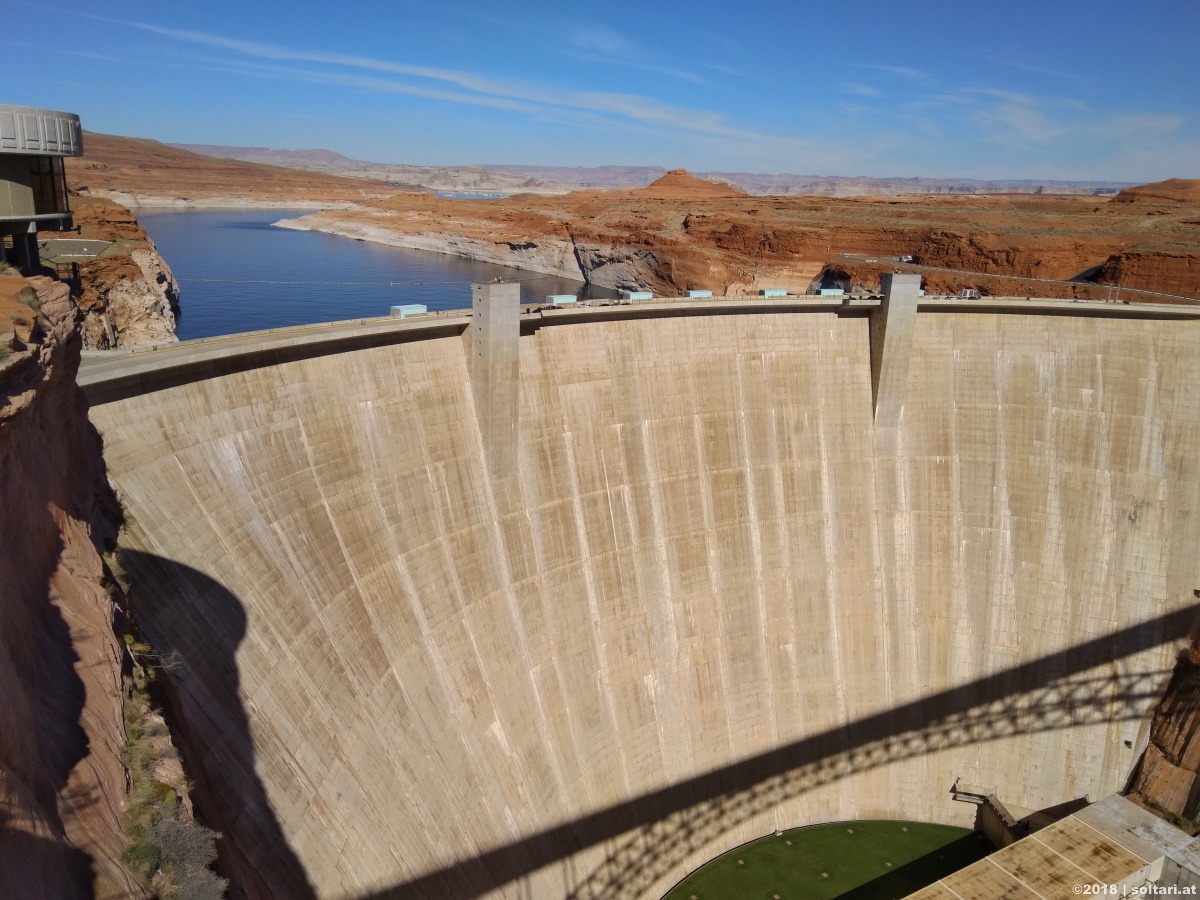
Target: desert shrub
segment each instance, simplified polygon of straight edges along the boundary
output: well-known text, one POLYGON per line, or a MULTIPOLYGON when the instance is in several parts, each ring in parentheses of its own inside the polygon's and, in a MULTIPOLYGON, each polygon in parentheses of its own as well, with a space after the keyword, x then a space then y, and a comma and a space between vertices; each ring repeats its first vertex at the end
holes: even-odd
POLYGON ((215 875, 208 867, 215 861, 217 854, 215 843, 219 834, 192 821, 186 821, 178 815, 158 818, 150 827, 148 837, 158 848, 160 855, 159 869, 163 877, 154 879, 159 885, 159 892, 164 900, 221 900, 229 882, 215 875))
POLYGON ((215 844, 218 834, 193 822, 185 822, 176 817, 162 817, 155 821, 149 830, 149 836, 160 848, 164 866, 169 865, 179 870, 200 869, 205 868, 215 861, 217 853, 215 844))
POLYGON ((127 842, 123 855, 125 863, 155 900, 221 900, 229 883, 207 868, 215 861, 217 833, 191 820, 179 806, 175 788, 154 778, 155 764, 165 758, 179 756, 174 747, 162 739, 168 732, 161 717, 152 708, 146 688, 154 676, 153 669, 142 665, 141 660, 154 656, 150 647, 139 643, 127 634, 126 645, 134 663, 133 677, 126 680, 127 692, 123 708, 126 741, 122 748, 122 759, 129 773, 130 785, 121 819, 127 842))

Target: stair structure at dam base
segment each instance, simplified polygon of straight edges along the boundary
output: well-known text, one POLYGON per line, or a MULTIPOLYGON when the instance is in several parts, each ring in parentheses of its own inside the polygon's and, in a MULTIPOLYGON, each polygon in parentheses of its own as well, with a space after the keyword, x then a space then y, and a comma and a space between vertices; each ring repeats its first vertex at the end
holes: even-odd
MULTIPOLYGON (((277 897, 395 900, 432 897, 620 900, 660 896, 711 858, 776 830, 833 821, 894 818, 971 828, 977 808, 951 796, 956 782, 997 785, 1013 809, 1043 810, 1079 797, 1108 797, 1126 785, 1158 702, 1200 613, 1200 306, 925 298, 897 273, 883 299, 763 298, 661 301, 530 312, 507 284, 479 284, 470 310, 302 327, 85 356, 78 375, 126 521, 121 554, 137 628, 173 666, 165 676, 208 824, 225 836, 231 878, 270 885, 277 897)), ((1076 877, 1134 888, 1169 884, 1193 853, 1117 800, 1104 800, 999 851, 976 889, 947 877, 920 900, 1060 897, 1076 877)))

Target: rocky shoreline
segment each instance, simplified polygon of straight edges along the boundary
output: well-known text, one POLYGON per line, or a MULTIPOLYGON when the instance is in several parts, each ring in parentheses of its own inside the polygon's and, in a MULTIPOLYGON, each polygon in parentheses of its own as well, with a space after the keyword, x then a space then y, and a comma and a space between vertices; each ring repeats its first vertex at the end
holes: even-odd
MULTIPOLYGON (((302 231, 312 231, 397 247, 427 251, 576 280, 610 290, 649 290, 666 294, 679 294, 687 280, 669 256, 652 248, 582 239, 567 227, 562 238, 551 234, 497 241, 450 232, 408 232, 392 227, 389 215, 358 206, 354 218, 327 211, 272 223, 274 227, 302 231)), ((784 287, 795 293, 804 293, 822 268, 817 262, 759 266, 750 276, 721 281, 721 294, 754 293, 761 287, 784 287)))
POLYGON ((1119 286, 1126 291, 1122 299, 1164 302, 1198 299, 1195 274, 1200 267, 1194 236, 1197 203, 1189 199, 1118 202, 1105 199, 1058 197, 927 197, 916 200, 755 197, 674 170, 647 188, 628 191, 586 191, 554 197, 523 195, 500 200, 456 200, 413 194, 366 202, 352 209, 323 211, 275 223, 284 228, 316 231, 395 246, 431 251, 585 281, 600 287, 677 294, 692 288, 737 295, 771 287, 802 295, 817 286, 878 290, 880 273, 903 263, 922 275, 926 291, 944 294, 970 289, 980 293, 1102 299, 1119 286))
POLYGON ((130 209, 214 210, 219 209, 309 209, 314 210, 355 208, 358 204, 352 201, 297 199, 270 200, 231 196, 199 197, 195 198, 135 193, 120 191, 88 191, 85 196, 109 200, 130 209))
POLYGON ((278 220, 272 226, 290 230, 318 232, 397 247, 427 251, 582 281, 587 280, 576 257, 574 244, 569 240, 547 237, 540 238, 536 241, 494 242, 446 232, 404 233, 370 221, 348 219, 319 213, 296 218, 278 220))

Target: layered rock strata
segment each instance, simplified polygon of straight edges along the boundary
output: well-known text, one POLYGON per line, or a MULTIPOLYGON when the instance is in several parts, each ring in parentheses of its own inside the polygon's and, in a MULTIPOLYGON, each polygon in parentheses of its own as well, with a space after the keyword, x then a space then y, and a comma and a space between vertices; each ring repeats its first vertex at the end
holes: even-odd
POLYGON ((0 277, 0 622, 0 895, 28 900, 137 897, 142 894, 118 862, 125 843, 118 820, 127 785, 119 751, 124 739, 121 706, 121 654, 113 629, 114 606, 104 586, 101 549, 116 536, 101 503, 105 485, 99 439, 88 423, 86 405, 75 381, 80 346, 75 309, 66 285, 43 278, 0 277))
MULTIPOLYGON (((1200 299, 1200 203, 1167 200, 1118 204, 1095 198, 1016 196, 838 200, 811 198, 750 197, 732 187, 696 179, 677 169, 647 188, 617 191, 584 191, 556 197, 517 195, 501 200, 463 202, 413 194, 364 204, 360 209, 316 213, 278 224, 459 255, 588 281, 602 286, 677 295, 690 288, 709 289, 719 294, 755 293, 762 288, 784 288, 801 295, 836 268, 848 271, 858 285, 877 290, 879 275, 911 257, 933 293, 972 288, 986 294, 1103 298, 1103 285, 1115 285, 1200 299)), ((1154 300, 1129 293, 1129 300, 1154 300)))
POLYGON ((80 331, 85 349, 117 349, 176 342, 176 315, 179 309, 179 286, 169 266, 129 210, 114 202, 96 197, 73 197, 74 214, 81 236, 112 242, 98 257, 82 260, 78 264, 80 294, 77 302, 81 313, 80 331))
POLYGON ((1194 645, 1189 652, 1181 654, 1170 684, 1152 716, 1147 745, 1130 785, 1131 792, 1149 803, 1152 807, 1194 821, 1200 818, 1200 648, 1194 645))

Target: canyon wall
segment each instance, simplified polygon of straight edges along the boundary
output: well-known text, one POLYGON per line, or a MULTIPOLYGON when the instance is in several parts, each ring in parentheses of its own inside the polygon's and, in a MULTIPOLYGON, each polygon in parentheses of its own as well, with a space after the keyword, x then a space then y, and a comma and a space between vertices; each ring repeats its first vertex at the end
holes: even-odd
POLYGON ((1115 254, 1105 261, 1097 275, 1097 282, 1112 285, 1134 286, 1153 282, 1158 290, 1185 296, 1195 296, 1200 290, 1200 255, 1190 248, 1177 248, 1174 252, 1162 250, 1158 251, 1129 251, 1115 254))
POLYGON ((99 439, 88 424, 85 400, 74 382, 79 360, 78 314, 63 283, 0 276, 0 622, 0 895, 28 900, 79 898, 115 900, 143 895, 118 862, 125 842, 117 819, 125 796, 125 773, 119 750, 123 742, 120 650, 113 629, 114 606, 104 586, 100 551, 115 538, 115 525, 101 504, 105 486, 99 439))
MULTIPOLYGON (((833 268, 847 271, 856 283, 877 289, 879 273, 899 268, 923 275, 931 293, 972 288, 991 295, 1105 298, 1107 284, 1200 299, 1197 203, 1165 200, 1118 204, 1092 198, 1025 196, 832 199, 809 197, 750 197, 730 186, 699 180, 678 169, 643 189, 618 191, 583 191, 555 197, 524 195, 485 201, 454 200, 414 194, 367 202, 360 208, 316 213, 276 224, 457 255, 585 280, 602 287, 648 291, 676 297, 688 289, 709 289, 720 295, 754 294, 763 288, 783 288, 800 295, 833 268)), ((1134 302, 1156 299, 1130 292, 1124 296, 1134 302)))
POLYGON ((179 654, 171 677, 198 774, 236 863, 256 873, 244 895, 290 897, 654 897, 711 856, 777 828, 852 818, 903 817, 970 826, 976 808, 950 799, 956 780, 997 790, 1007 803, 1035 808, 1121 789, 1135 760, 1143 719, 1167 683, 1176 652, 1193 627, 1200 533, 1200 348, 1196 321, 957 310, 918 314, 904 412, 896 429, 873 426, 868 318, 850 312, 769 312, 628 317, 532 328, 520 339, 519 465, 511 478, 489 480, 462 337, 435 337, 324 355, 219 363, 113 395, 93 407, 112 477, 129 514, 129 568, 139 622, 163 652, 179 654))
POLYGON ((748 267, 655 249, 651 243, 640 246, 577 237, 571 229, 563 229, 563 234, 503 239, 454 233, 411 233, 391 228, 386 217, 358 210, 353 218, 330 211, 277 221, 274 226, 294 230, 315 231, 400 247, 424 250, 582 281, 613 290, 652 291, 660 295, 680 296, 688 286, 716 284, 717 293, 731 295, 754 294, 762 287, 786 288, 797 294, 804 293, 822 268, 815 262, 773 260, 748 267))

